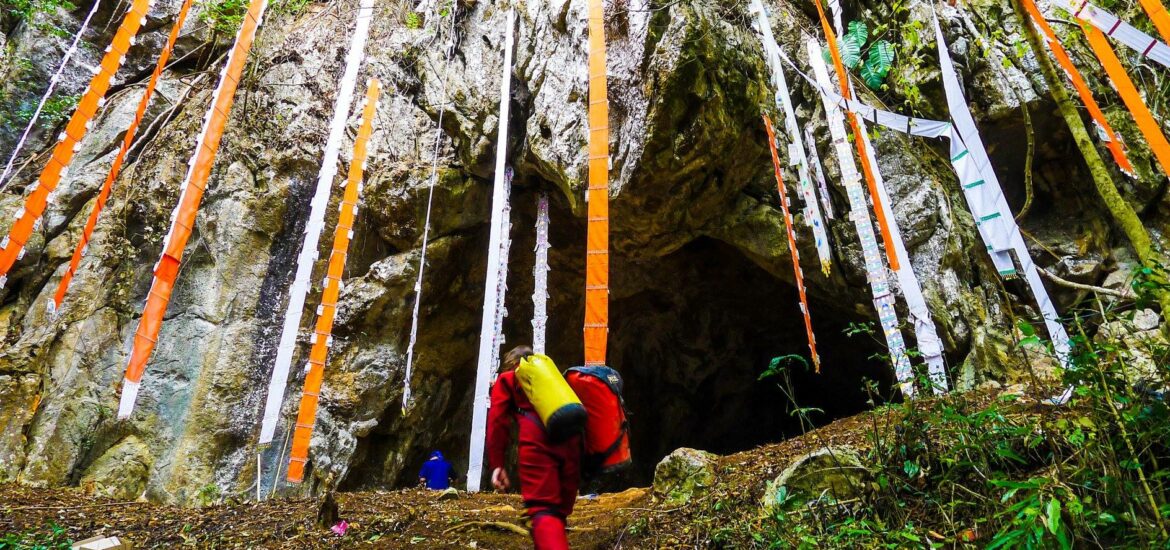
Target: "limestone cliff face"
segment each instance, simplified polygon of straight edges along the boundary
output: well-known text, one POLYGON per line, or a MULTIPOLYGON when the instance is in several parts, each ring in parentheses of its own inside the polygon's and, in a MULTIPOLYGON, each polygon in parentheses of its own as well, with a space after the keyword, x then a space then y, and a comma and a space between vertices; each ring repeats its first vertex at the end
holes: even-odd
MULTIPOLYGON (((47 317, 44 303, 54 291, 179 2, 160 2, 47 218, 0 296, 0 479, 45 485, 80 484, 120 495, 196 504, 213 484, 226 494, 247 491, 255 482, 259 413, 357 2, 342 0, 329 4, 275 4, 259 34, 133 419, 116 423, 113 412, 129 346, 226 43, 193 17, 127 167, 123 172, 59 318, 47 317)), ((607 5, 611 123, 613 227, 611 361, 626 377, 642 477, 657 460, 681 444, 730 451, 782 436, 791 426, 777 394, 754 381, 771 356, 806 352, 780 211, 759 112, 773 109, 765 65, 744 2, 615 0, 607 5)), ((378 5, 364 73, 386 83, 312 451, 314 483, 284 491, 310 490, 323 481, 346 488, 408 481, 422 456, 437 447, 464 463, 482 298, 505 7, 499 2, 460 0, 447 10, 387 0, 378 5), (417 405, 403 415, 400 402, 436 127, 441 113, 442 129, 415 375, 417 405), (423 14, 421 26, 405 23, 412 9, 423 14)), ((586 34, 584 1, 519 2, 509 150, 515 174, 506 343, 528 341, 535 200, 541 190, 552 194, 550 352, 561 363, 580 361, 583 304, 586 107, 586 34)), ((1029 107, 1037 139, 1034 207, 1021 224, 1034 238, 1034 258, 1061 276, 1095 284, 1129 260, 1097 204, 1087 175, 1030 59, 1011 64, 1019 24, 999 2, 976 2, 973 16, 944 8, 946 32, 1012 205, 1022 204, 1026 139, 1019 108, 1029 107), (994 43, 985 56, 978 33, 994 43)), ((987 260, 949 166, 936 145, 883 132, 876 142, 896 214, 945 344, 952 378, 959 387, 1023 375, 1013 349, 1011 318, 1032 314, 1020 283, 1002 284, 987 260)), ((864 408, 863 376, 888 384, 891 376, 872 343, 840 334, 847 325, 874 319, 856 240, 829 152, 822 109, 810 86, 793 82, 798 115, 817 135, 834 196, 834 271, 827 277, 804 264, 825 365, 823 375, 796 374, 803 402, 837 416, 864 408)), ((904 49, 889 90, 867 100, 895 102, 921 94, 923 115, 945 117, 932 43, 904 49)), ((7 68, 26 58, 36 67, 30 82, 5 82, 6 106, 38 94, 57 60, 42 30, 7 20, 7 68)), ((1119 124, 1143 170, 1124 191, 1156 232, 1161 230, 1164 184, 1132 126, 1119 124)), ((798 53, 802 32, 820 36, 809 3, 771 2, 774 29, 787 52, 798 53)), ((922 1, 895 15, 881 1, 846 3, 852 18, 901 24, 929 16, 922 1)), ((0 195, 0 229, 6 230, 42 160, 37 156, 0 195)), ((276 445, 264 452, 264 486, 270 488, 303 376, 295 369, 276 445)), ((98 51, 108 39, 108 11, 85 39, 98 51)), ((85 11, 56 14, 63 28, 75 28, 85 11)), ((810 234, 800 226, 801 256, 814 258, 810 234)), ((78 91, 86 77, 76 68, 64 89, 78 91)), ((3 142, 7 151, 18 124, 10 119, 3 142)), ((1078 297, 1054 288, 1060 306, 1078 297)))

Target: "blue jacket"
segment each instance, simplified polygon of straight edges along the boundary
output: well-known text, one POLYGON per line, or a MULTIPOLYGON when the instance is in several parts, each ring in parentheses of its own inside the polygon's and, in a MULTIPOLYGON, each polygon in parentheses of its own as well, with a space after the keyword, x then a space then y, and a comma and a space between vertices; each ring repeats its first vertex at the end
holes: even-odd
POLYGON ((426 488, 434 490, 444 490, 450 488, 450 481, 456 479, 455 470, 451 464, 447 462, 440 451, 434 451, 431 455, 430 459, 424 463, 419 472, 419 478, 426 480, 426 488))

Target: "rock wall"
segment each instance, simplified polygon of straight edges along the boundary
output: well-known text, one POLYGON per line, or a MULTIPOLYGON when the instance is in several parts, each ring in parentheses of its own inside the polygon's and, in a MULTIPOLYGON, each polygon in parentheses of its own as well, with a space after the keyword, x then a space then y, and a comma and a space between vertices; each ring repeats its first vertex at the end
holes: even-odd
MULTIPOLYGON (((380 76, 387 87, 380 111, 312 449, 313 481, 300 488, 273 483, 303 375, 295 371, 275 446, 257 450, 258 418, 343 59, 356 1, 276 3, 260 31, 136 411, 127 423, 113 420, 117 389, 160 247, 227 42, 193 16, 129 163, 119 180, 59 318, 44 313, 179 2, 161 2, 61 189, 61 197, 0 295, 0 478, 38 485, 80 484, 113 494, 192 504, 214 484, 224 495, 249 493, 256 480, 255 454, 262 450, 265 490, 311 491, 326 483, 347 488, 408 483, 425 454, 437 447, 464 464, 478 338, 505 12, 501 2, 459 0, 444 10, 389 0, 378 5, 364 74, 380 76), (437 120, 442 127, 415 374, 417 405, 405 413, 399 406, 437 120)), ((773 109, 761 47, 749 25, 746 2, 614 0, 606 4, 612 139, 612 364, 625 374, 633 415, 637 482, 672 448, 688 445, 730 452, 796 432, 778 389, 755 379, 772 356, 806 351, 760 111, 773 109)), ((519 3, 509 153, 516 171, 506 346, 530 339, 532 228, 537 193, 552 193, 550 353, 563 364, 581 357, 586 116, 585 3, 551 0, 519 3)), ((1072 280, 1093 283, 1130 261, 1095 199, 1090 181, 1029 57, 1013 62, 1019 23, 1001 3, 977 1, 970 15, 943 7, 947 35, 1013 207, 1024 202, 1022 106, 1029 108, 1037 138, 1033 208, 1023 221, 1039 263, 1072 280)), ((1020 282, 1001 282, 988 262, 940 145, 883 133, 875 139, 896 214, 945 344, 951 377, 959 387, 1022 376, 1010 320, 1033 314, 1020 282)), ((838 216, 830 225, 835 263, 831 276, 805 271, 825 363, 823 375, 794 374, 798 401, 825 409, 825 419, 865 408, 862 378, 875 379, 888 390, 891 376, 874 342, 840 334, 849 324, 875 320, 835 163, 830 160, 822 108, 809 85, 794 82, 796 112, 818 138, 838 216)), ((929 7, 919 0, 896 14, 884 2, 846 2, 850 17, 895 23, 902 75, 868 100, 906 104, 933 118, 945 117, 932 42, 913 43, 908 21, 927 21, 929 7)), ((1119 125, 1143 170, 1125 191, 1160 236, 1165 183, 1131 125, 1119 125)), ((40 76, 51 73, 57 61, 32 25, 7 20, 6 66, 29 59, 40 76)), ((786 51, 798 52, 802 33, 820 36, 811 3, 771 2, 774 30, 786 51)), ((0 193, 0 228, 6 231, 38 164, 39 156, 0 193)), ((76 28, 86 6, 58 15, 63 27, 76 28)), ((100 50, 110 28, 97 23, 87 41, 100 50)), ((802 257, 814 257, 809 233, 799 230, 802 257)), ((1079 299, 1075 293, 1052 288, 1061 307, 1079 299)), ((6 98, 32 94, 6 82, 6 98)), ((85 81, 78 68, 64 89, 85 81)))

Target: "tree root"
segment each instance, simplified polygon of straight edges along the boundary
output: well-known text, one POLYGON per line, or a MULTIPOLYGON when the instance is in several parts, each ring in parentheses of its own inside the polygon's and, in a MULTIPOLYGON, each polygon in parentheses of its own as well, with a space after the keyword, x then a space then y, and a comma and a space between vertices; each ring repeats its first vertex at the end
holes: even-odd
POLYGON ((460 531, 481 528, 492 528, 504 531, 508 531, 525 537, 529 536, 529 531, 520 526, 513 523, 498 521, 471 521, 458 524, 443 531, 442 534, 446 535, 456 531, 460 531))

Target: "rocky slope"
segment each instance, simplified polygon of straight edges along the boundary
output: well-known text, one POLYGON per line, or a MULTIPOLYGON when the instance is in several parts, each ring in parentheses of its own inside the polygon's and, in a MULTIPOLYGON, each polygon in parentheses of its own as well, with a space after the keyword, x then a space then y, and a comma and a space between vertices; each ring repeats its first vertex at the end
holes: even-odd
MULTIPOLYGON (((112 413, 135 326, 227 39, 192 17, 130 163, 121 176, 60 317, 50 319, 45 310, 179 2, 159 1, 110 99, 61 187, 61 196, 0 295, 0 479, 45 486, 80 483, 114 495, 188 504, 209 485, 226 493, 247 491, 256 482, 255 436, 280 322, 356 2, 274 4, 258 37, 134 417, 117 423, 112 413)), ((775 389, 754 383, 769 357, 806 350, 760 114, 772 105, 761 48, 749 25, 746 2, 615 0, 606 5, 612 140, 613 259, 611 363, 626 376, 641 482, 658 459, 682 444, 719 451, 737 451, 796 430, 775 389)), ((408 481, 423 454, 438 447, 464 462, 480 315, 505 10, 499 2, 459 0, 437 7, 390 0, 378 4, 364 72, 386 83, 328 371, 312 454, 315 482, 288 492, 314 490, 324 481, 347 489, 408 481), (399 406, 436 124, 443 123, 415 376, 418 404, 404 415, 399 406)), ((586 34, 584 2, 519 2, 509 150, 516 173, 506 336, 509 345, 530 339, 532 222, 538 192, 552 193, 550 353, 564 364, 581 357, 586 113, 586 34)), ((1026 133, 1020 108, 1029 108, 1036 139, 1033 206, 1022 222, 1039 264, 1083 284, 1122 280, 1132 261, 1099 207, 1083 163, 1047 95, 1030 52, 1018 61, 1019 23, 1001 2, 974 1, 970 13, 943 6, 945 30, 1009 199, 1017 209, 1025 200, 1026 133)), ((1021 283, 1002 284, 988 262, 940 145, 883 133, 876 143, 899 223, 945 345, 955 386, 1023 376, 1012 356, 1012 318, 1031 315, 1021 283)), ((864 409, 863 377, 889 384, 889 368, 871 356, 882 348, 841 330, 874 317, 835 164, 829 160, 823 111, 810 86, 793 83, 798 113, 819 139, 838 216, 831 226, 836 264, 831 276, 805 270, 825 371, 793 381, 806 402, 836 417, 864 409)), ((866 99, 945 118, 932 43, 917 43, 913 21, 927 21, 929 6, 916 0, 895 14, 885 2, 845 2, 848 17, 888 24, 900 56, 888 89, 866 99)), ((10 76, 33 66, 26 80, 8 78, 3 85, 8 106, 40 94, 63 39, 8 17, 4 66, 10 76)), ((1164 226, 1164 183, 1125 111, 1111 98, 1108 111, 1129 143, 1141 173, 1122 190, 1159 237, 1164 226)), ((819 36, 810 2, 771 2, 773 27, 785 50, 796 53, 803 32, 819 36)), ((6 229, 42 159, 37 156, 0 194, 0 229, 6 229)), ((95 26, 82 62, 92 64, 120 14, 105 11, 95 26)), ((43 16, 75 29, 86 5, 43 16)), ((279 463, 277 447, 264 452, 265 487, 279 463)), ((85 80, 77 67, 61 90, 75 94, 85 80)), ((1053 288, 1059 307, 1079 299, 1076 292, 1053 288)), ((810 235, 801 232, 802 257, 814 257, 810 235)), ((277 441, 282 441, 295 405, 290 399, 277 441)), ((20 124, 10 119, 3 137, 6 147, 20 124)))

